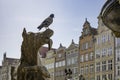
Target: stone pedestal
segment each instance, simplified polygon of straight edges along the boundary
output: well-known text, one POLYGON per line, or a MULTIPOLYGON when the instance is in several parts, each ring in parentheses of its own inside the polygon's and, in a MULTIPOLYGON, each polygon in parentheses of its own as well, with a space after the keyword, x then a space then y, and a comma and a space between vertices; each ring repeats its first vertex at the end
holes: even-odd
POLYGON ((25 80, 45 80, 46 76, 48 78, 50 78, 50 75, 46 68, 43 66, 28 66, 30 67, 26 67, 22 68, 25 70, 23 70, 25 74, 24 79, 25 80))

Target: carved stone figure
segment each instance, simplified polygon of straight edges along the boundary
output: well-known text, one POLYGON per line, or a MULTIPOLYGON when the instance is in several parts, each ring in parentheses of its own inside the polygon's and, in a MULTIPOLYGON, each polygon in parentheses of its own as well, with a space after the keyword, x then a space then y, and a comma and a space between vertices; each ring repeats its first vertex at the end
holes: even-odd
POLYGON ((26 31, 25 27, 22 34, 23 40, 21 48, 21 52, 20 65, 18 66, 17 73, 17 80, 44 80, 44 77, 50 77, 50 76, 45 67, 43 66, 37 66, 37 53, 39 49, 42 45, 47 44, 49 45, 49 49, 51 49, 52 44, 52 40, 50 38, 53 34, 53 30, 49 29, 47 29, 43 32, 34 33, 32 32, 26 32, 26 31))
POLYGON ((112 31, 116 37, 120 37, 120 0, 107 0, 105 4, 103 6, 101 10, 101 13, 100 14, 103 22, 108 28, 112 30, 112 31))

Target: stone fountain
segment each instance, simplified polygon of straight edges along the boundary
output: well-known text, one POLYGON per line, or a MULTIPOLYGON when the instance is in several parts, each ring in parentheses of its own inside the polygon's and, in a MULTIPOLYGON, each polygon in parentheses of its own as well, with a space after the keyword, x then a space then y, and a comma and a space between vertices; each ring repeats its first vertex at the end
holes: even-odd
POLYGON ((46 30, 42 32, 36 32, 38 33, 31 32, 27 32, 25 28, 23 30, 22 34, 23 40, 21 48, 21 55, 20 62, 16 67, 12 67, 11 70, 11 80, 47 80, 45 79, 50 78, 50 75, 45 66, 41 65, 43 64, 39 65, 36 63, 38 63, 37 61, 37 57, 38 59, 37 55, 39 48, 46 44, 48 44, 49 51, 51 49, 52 45, 52 39, 49 38, 53 35, 54 31, 48 28, 51 23, 53 22, 54 14, 51 14, 48 18, 44 20, 38 28, 39 30, 44 27, 46 27, 46 30))
POLYGON ((116 37, 120 37, 120 0, 107 0, 105 4, 103 6, 100 14, 102 18, 103 23, 110 29, 111 29, 114 34, 116 37))

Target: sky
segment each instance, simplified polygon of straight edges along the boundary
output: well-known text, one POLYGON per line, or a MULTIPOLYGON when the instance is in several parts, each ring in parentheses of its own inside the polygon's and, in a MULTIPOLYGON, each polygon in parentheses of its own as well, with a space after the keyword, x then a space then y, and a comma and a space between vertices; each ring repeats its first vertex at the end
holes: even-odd
MULTIPOLYGON (((73 38, 74 42, 78 44, 79 38, 81 35, 82 28, 86 18, 90 23, 91 26, 95 28, 97 28, 98 24, 98 20, 97 18, 99 14, 102 7, 106 0, 0 0, 0 66, 3 59, 3 55, 6 51, 7 55, 7 57, 14 58, 20 58, 21 52, 22 38, 22 34, 23 28, 26 28, 27 32, 40 32, 37 28, 45 18, 47 18, 52 12, 55 16, 55 17, 52 24, 48 27, 53 30, 54 30, 54 34, 51 38, 53 41, 53 48, 57 48, 56 49, 59 47, 60 43, 67 48, 71 43, 71 42, 73 38)), ((43 32, 46 29, 42 29, 43 32)))

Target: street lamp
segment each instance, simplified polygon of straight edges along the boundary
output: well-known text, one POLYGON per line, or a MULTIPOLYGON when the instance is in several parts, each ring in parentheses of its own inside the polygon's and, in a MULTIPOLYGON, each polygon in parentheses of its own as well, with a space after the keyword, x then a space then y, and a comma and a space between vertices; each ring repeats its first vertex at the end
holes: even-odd
POLYGON ((70 69, 65 69, 65 73, 67 80, 73 79, 72 78, 71 74, 72 76, 72 70, 70 69))

